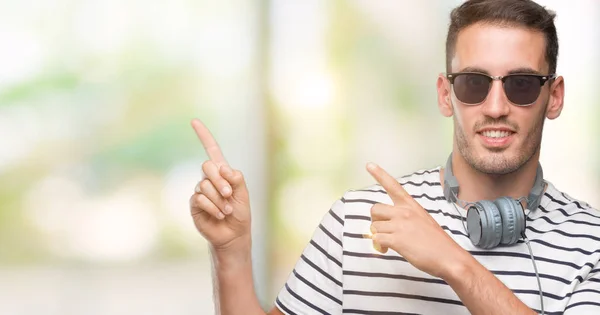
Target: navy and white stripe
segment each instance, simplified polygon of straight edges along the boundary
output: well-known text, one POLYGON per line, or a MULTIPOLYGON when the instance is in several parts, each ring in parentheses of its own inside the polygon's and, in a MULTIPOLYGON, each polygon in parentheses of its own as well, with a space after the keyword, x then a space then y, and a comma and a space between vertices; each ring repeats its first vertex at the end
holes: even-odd
MULTIPOLYGON (((285 314, 470 314, 455 293, 443 280, 431 276, 415 268, 393 250, 381 255, 373 249, 371 240, 362 236, 370 232, 370 209, 374 203, 393 203, 379 184, 364 189, 348 191, 334 203, 322 221, 278 296, 276 306, 285 314)), ((529 213, 526 230, 540 274, 546 314, 600 314, 600 212, 581 201, 572 198, 549 184, 538 209, 529 213)), ((412 197, 422 205, 447 233, 514 292, 523 302, 536 311, 540 309, 539 292, 528 249, 522 240, 512 246, 503 246, 488 250, 476 248, 470 241, 462 224, 466 213, 462 208, 455 209, 442 195, 439 167, 414 173, 398 180, 412 197)))

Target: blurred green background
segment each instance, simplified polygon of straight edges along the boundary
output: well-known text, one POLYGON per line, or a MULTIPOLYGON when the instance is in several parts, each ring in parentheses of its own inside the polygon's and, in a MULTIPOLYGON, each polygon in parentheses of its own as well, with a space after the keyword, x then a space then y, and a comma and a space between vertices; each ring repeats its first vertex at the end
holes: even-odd
MULTIPOLYGON (((211 278, 207 244, 195 230, 189 215, 188 200, 201 174, 201 163, 207 158, 189 123, 194 116, 202 119, 217 138, 230 164, 245 173, 251 195, 253 215, 253 243, 256 286, 262 303, 269 308, 322 216, 345 191, 374 183, 363 167, 370 160, 378 163, 395 176, 443 164, 451 146, 452 121, 438 114, 435 85, 437 75, 444 70, 444 44, 450 10, 462 0, 387 1, 224 1, 48 0, 44 1, 0 1, 0 314, 213 314, 211 278)), ((600 102, 597 96, 600 44, 600 2, 547 0, 538 2, 556 11, 560 45, 558 72, 566 79, 566 104, 561 118, 546 123, 542 153, 546 178, 574 197, 600 207, 600 102)))

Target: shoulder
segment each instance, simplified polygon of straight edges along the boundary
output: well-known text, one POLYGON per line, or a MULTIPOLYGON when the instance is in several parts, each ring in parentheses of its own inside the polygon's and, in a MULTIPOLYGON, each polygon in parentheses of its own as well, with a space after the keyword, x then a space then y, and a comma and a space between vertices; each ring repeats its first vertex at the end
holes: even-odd
POLYGON ((553 222, 560 226, 564 226, 568 223, 573 229, 576 225, 579 231, 589 235, 594 235, 600 243, 600 211, 584 201, 573 197, 555 187, 553 184, 547 181, 548 185, 539 208, 542 211, 542 215, 552 218, 553 222))
POLYGON ((572 197, 565 192, 561 191, 550 182, 546 181, 548 185, 543 197, 548 200, 544 203, 548 211, 557 210, 562 210, 563 214, 567 216, 577 214, 583 214, 596 219, 592 219, 592 221, 600 220, 600 210, 593 207, 585 201, 572 197))

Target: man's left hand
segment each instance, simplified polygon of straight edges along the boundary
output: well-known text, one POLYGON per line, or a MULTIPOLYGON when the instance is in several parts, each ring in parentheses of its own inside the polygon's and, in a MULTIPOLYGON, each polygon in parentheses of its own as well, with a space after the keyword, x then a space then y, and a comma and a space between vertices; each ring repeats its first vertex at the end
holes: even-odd
POLYGON ((367 163, 367 170, 383 187, 393 201, 393 205, 379 203, 372 206, 371 211, 372 222, 371 227, 372 238, 374 246, 378 251, 385 253, 389 247, 402 256, 415 267, 431 275, 444 279, 454 271, 463 267, 463 262, 469 261, 472 257, 449 236, 423 207, 409 195, 399 182, 380 167, 372 163, 367 163))

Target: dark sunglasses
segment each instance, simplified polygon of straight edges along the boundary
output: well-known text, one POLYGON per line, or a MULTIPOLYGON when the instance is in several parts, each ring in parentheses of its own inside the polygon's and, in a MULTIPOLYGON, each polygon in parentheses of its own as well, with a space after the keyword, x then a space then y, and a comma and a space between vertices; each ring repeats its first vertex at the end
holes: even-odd
POLYGON ((457 73, 450 73, 445 75, 453 86, 454 92, 458 100, 467 105, 476 105, 484 102, 488 95, 492 85, 492 80, 502 80, 504 91, 509 101, 518 106, 527 106, 533 104, 539 96, 542 88, 546 81, 556 78, 556 74, 543 75, 529 74, 512 74, 504 76, 491 76, 486 74, 474 72, 461 72, 457 73))

